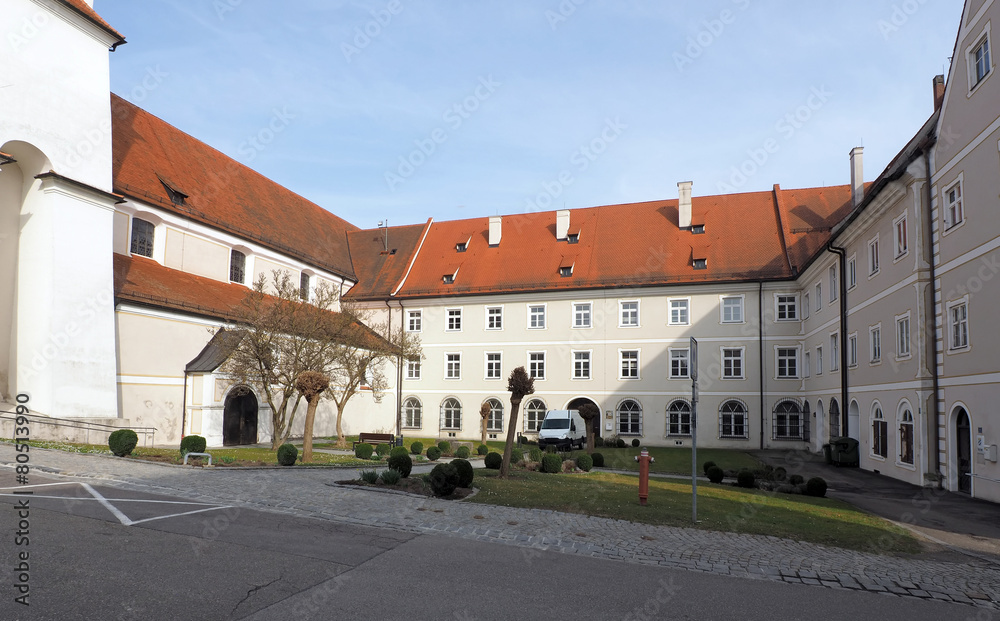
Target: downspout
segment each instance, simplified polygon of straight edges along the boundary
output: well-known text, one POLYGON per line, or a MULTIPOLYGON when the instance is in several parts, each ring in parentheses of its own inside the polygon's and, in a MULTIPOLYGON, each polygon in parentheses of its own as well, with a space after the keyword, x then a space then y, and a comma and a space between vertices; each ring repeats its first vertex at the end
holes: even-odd
MULTIPOLYGON (((396 412, 396 437, 401 438, 401 391, 402 371, 401 373, 402 358, 402 354, 397 354, 397 379, 396 412)), ((385 302, 387 309, 388 316, 386 324, 389 338, 391 344, 391 311, 390 300, 387 298, 385 302)), ((404 326, 402 319, 403 313, 401 311, 401 336, 404 326)), ((400 303, 400 309, 402 308, 400 303)))
POLYGON ((758 331, 759 367, 759 391, 760 425, 759 440, 760 450, 764 449, 765 408, 764 351, 764 342, 763 331, 764 323, 762 290, 763 292, 763 281, 759 281, 758 300, 758 331))
POLYGON ((929 315, 934 319, 934 330, 930 335, 932 359, 931 369, 933 394, 932 402, 933 406, 933 419, 932 424, 934 448, 932 452, 934 457, 934 471, 939 489, 943 487, 940 474, 940 431, 938 418, 940 410, 937 331, 940 318, 936 312, 937 295, 936 290, 936 267, 935 263, 933 230, 934 220, 931 207, 933 198, 930 153, 930 148, 933 143, 933 139, 928 139, 921 146, 924 150, 925 171, 926 175, 925 194, 926 204, 925 208, 927 233, 929 272, 931 287, 931 307, 929 315))
POLYGON ((188 380, 188 372, 185 368, 184 375, 184 382, 182 396, 182 415, 181 438, 182 440, 185 436, 186 422, 186 396, 188 380))
POLYGON ((848 353, 846 345, 847 341, 848 319, 847 288, 846 283, 846 252, 844 248, 835 246, 831 242, 827 247, 828 251, 838 255, 839 280, 838 284, 839 294, 840 332, 839 338, 840 344, 841 392, 841 408, 839 426, 846 437, 849 429, 846 424, 849 419, 848 397, 849 393, 848 376, 848 353))

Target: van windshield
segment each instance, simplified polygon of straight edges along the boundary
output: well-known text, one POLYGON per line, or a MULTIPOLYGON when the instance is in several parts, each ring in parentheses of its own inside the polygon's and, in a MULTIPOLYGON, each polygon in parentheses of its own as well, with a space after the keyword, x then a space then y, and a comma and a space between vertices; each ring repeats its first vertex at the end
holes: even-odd
POLYGON ((546 418, 542 424, 542 429, 568 429, 570 426, 570 422, 568 418, 546 418))

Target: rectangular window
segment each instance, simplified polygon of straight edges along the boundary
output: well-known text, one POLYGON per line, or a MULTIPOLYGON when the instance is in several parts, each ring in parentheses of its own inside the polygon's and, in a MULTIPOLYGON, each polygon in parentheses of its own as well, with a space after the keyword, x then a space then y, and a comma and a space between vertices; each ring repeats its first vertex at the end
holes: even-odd
POLYGON ((871 276, 877 274, 880 268, 879 253, 879 239, 877 235, 875 238, 869 241, 869 275, 871 276))
POLYGON ((671 299, 669 302, 669 325, 689 325, 689 299, 671 299))
POLYGON ((639 326, 639 301, 625 301, 619 302, 620 310, 620 327, 634 327, 639 326))
POLYGON ((991 55, 988 36, 982 40, 976 47, 971 56, 975 81, 973 87, 977 86, 980 82, 988 76, 992 68, 991 59, 991 55))
POLYGON ((230 274, 230 281, 237 283, 244 284, 245 280, 245 269, 246 257, 244 253, 234 249, 231 251, 230 274))
POLYGON ((858 365, 857 346, 857 334, 850 334, 848 338, 848 364, 850 367, 854 367, 858 365))
POLYGON ((797 299, 795 295, 776 295, 776 317, 778 321, 792 321, 798 319, 797 304, 797 299))
POLYGON ((896 319, 896 352, 897 358, 904 358, 910 356, 910 324, 909 315, 907 315, 896 319))
POLYGON ((823 305, 822 288, 822 284, 818 282, 815 286, 814 296, 815 298, 815 307, 817 311, 821 310, 823 305))
POLYGON ((300 282, 299 295, 302 300, 308 301, 310 297, 310 274, 303 272, 300 275, 300 282))
POLYGON ((723 379, 743 379, 743 348, 722 348, 723 370, 723 379))
POLYGON ((835 265, 829 268, 828 272, 830 292, 830 302, 837 300, 839 292, 839 285, 837 275, 837 269, 835 265))
POLYGON ((870 359, 871 363, 877 363, 881 361, 881 328, 880 325, 870 327, 870 359))
POLYGON ((810 352, 805 352, 803 360, 803 376, 807 378, 810 377, 811 371, 811 357, 810 352))
POLYGON ((485 354, 486 356, 486 379, 502 379, 502 370, 501 366, 502 358, 502 354, 498 352, 490 352, 485 354))
POLYGON ((588 328, 592 327, 592 303, 589 302, 585 303, 574 303, 574 328, 588 328))
POLYGON ((744 320, 744 314, 743 310, 744 298, 741 296, 722 297, 722 323, 742 323, 744 320))
POLYGON ((830 361, 830 371, 836 371, 839 367, 839 334, 832 334, 830 337, 830 352, 831 356, 830 361))
POLYGON ((960 225, 964 219, 964 215, 962 193, 962 181, 960 180, 945 189, 945 229, 960 225))
POLYGON ((412 310, 407 312, 407 331, 417 333, 422 331, 422 310, 412 310))
POLYGON ((545 378, 545 352, 529 352, 529 376, 535 379, 544 380, 545 378))
POLYGON ((132 226, 130 250, 131 254, 152 258, 155 227, 152 223, 138 218, 132 218, 132 226))
POLYGON ((546 309, 545 305, 529 305, 528 309, 529 315, 529 329, 544 329, 546 326, 546 309))
POLYGON ((620 350, 620 364, 621 372, 620 379, 639 379, 639 350, 620 350))
POLYGON ((487 316, 487 321, 486 330, 501 330, 503 327, 503 308, 499 306, 486 308, 487 316))
POLYGON ((955 350, 968 347, 969 343, 968 314, 967 305, 966 301, 949 307, 949 315, 951 339, 951 349, 955 350))
POLYGON ((776 351, 777 361, 777 378, 798 378, 798 348, 782 348, 778 347, 776 351))
POLYGON ((591 379, 591 351, 574 351, 573 354, 574 358, 573 379, 591 379))
POLYGON ((689 372, 689 352, 688 348, 678 349, 669 348, 670 360, 670 370, 669 379, 685 379, 690 377, 689 372))
POLYGON ((447 318, 446 331, 462 331, 462 308, 457 308, 455 309, 447 309, 447 318))
POLYGON ((446 379, 461 379, 461 353, 455 353, 453 354, 446 354, 446 379))
POLYGON ((822 346, 816 347, 816 374, 820 376, 823 372, 823 363, 824 359, 823 354, 823 350, 822 346))
POLYGON ((810 296, 807 292, 803 298, 803 318, 807 320, 810 316, 811 311, 810 296))
POLYGON ((852 255, 848 260, 847 266, 848 278, 847 284, 849 289, 850 289, 856 286, 857 278, 856 259, 856 255, 852 255))
POLYGON ((894 255, 897 259, 905 255, 908 251, 907 224, 907 219, 905 214, 894 221, 894 255))
POLYGON ((411 360, 407 362, 407 380, 417 380, 421 379, 421 360, 411 360))

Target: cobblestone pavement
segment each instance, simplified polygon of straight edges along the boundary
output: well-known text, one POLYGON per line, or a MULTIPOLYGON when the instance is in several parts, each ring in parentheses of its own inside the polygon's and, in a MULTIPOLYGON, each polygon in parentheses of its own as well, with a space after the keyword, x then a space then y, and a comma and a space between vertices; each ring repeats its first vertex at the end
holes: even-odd
MULTIPOLYGON (((772 537, 654 526, 560 512, 491 506, 353 489, 335 484, 333 480, 356 477, 356 471, 323 469, 278 469, 250 470, 182 468, 105 457, 32 449, 31 469, 138 491, 167 494, 203 502, 222 503, 267 511, 429 534, 439 534, 521 547, 527 563, 544 550, 742 577, 956 602, 1000 611, 1000 566, 985 559, 961 563, 895 557, 840 549, 772 537)), ((16 457, 11 444, 0 444, 0 464, 11 465, 16 457)), ((206 529, 214 528, 205 517, 206 529)))

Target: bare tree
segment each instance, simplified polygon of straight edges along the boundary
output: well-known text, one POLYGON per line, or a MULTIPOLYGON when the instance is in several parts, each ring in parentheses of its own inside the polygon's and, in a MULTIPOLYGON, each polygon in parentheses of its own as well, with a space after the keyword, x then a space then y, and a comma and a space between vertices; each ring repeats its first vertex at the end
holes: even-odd
POLYGON ((595 419, 599 417, 600 411, 598 407, 592 403, 586 403, 577 408, 581 416, 585 421, 587 433, 586 437, 587 447, 586 449, 588 453, 594 453, 594 434, 593 423, 595 419))
POLYGON ((480 408, 481 424, 481 443, 485 446, 487 439, 488 420, 491 410, 491 408, 488 402, 483 402, 480 408))
POLYGON ((328 389, 330 382, 330 378, 320 372, 312 371, 307 371, 300 374, 296 380, 295 387, 299 394, 307 401, 307 409, 303 437, 303 452, 302 461, 306 463, 312 460, 312 450, 313 430, 317 406, 324 391, 328 389))
POLYGON ((511 394, 511 412, 506 442, 499 477, 508 478, 510 461, 514 443, 519 407, 524 397, 534 393, 534 379, 528 375, 524 367, 520 366, 514 369, 511 373, 508 380, 508 390, 511 394))

